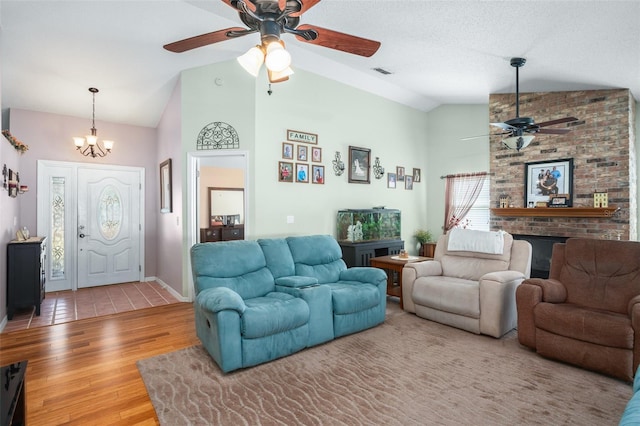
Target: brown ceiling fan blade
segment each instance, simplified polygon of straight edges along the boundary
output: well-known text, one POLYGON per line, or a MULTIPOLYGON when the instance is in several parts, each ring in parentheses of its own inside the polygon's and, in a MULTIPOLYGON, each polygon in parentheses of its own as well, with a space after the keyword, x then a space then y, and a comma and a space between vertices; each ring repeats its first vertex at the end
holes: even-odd
POLYGON ((559 124, 571 122, 578 121, 578 118, 572 117, 567 117, 559 119, 553 120, 535 124, 539 127, 544 127, 559 124))
POLYGON ((569 133, 572 129, 564 128, 555 129, 551 128, 543 128, 545 129, 540 129, 535 133, 546 134, 565 134, 569 133))
POLYGON ((362 56, 370 57, 377 51, 382 43, 375 41, 347 34, 315 26, 305 24, 297 27, 297 30, 314 30, 319 35, 313 40, 308 40, 296 35, 296 38, 301 41, 362 56))
MULTIPOLYGON (((298 12, 292 13, 288 16, 294 17, 298 17, 314 6, 321 1, 319 0, 303 0, 302 3, 302 7, 300 11, 298 12)), ((281 10, 283 10, 282 7, 281 10)))
POLYGON ((223 41, 229 39, 228 33, 231 31, 246 31, 246 28, 236 27, 235 27, 225 29, 192 37, 165 45, 162 47, 172 52, 179 53, 223 41))

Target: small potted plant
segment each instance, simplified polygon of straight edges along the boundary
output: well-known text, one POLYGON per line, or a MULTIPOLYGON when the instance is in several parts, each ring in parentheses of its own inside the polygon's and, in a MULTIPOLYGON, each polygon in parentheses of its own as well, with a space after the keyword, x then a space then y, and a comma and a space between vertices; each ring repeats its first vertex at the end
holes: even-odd
MULTIPOLYGON (((433 236, 429 230, 419 229, 413 235, 417 242, 420 244, 419 253, 420 256, 425 256, 426 249, 425 244, 432 242, 433 236)), ((431 257, 430 255, 425 257, 431 257)))

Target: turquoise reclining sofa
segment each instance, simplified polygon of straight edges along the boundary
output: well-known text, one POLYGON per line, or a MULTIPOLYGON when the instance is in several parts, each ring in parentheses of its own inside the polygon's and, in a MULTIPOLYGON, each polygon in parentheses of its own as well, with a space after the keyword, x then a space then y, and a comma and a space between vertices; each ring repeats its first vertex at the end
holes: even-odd
POLYGON ((194 304, 197 335, 206 349, 224 373, 270 361, 327 341, 373 327, 384 322, 386 305, 386 275, 382 270, 366 267, 348 268, 342 259, 342 252, 336 240, 329 235, 315 235, 245 241, 233 241, 195 244, 191 249, 191 262, 196 294, 194 304))

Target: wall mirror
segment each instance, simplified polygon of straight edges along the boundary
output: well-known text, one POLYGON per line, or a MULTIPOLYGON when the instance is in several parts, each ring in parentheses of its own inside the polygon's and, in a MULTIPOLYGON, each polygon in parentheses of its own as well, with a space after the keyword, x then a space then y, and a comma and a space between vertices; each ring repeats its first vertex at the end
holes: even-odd
POLYGON ((244 224, 244 188, 223 188, 209 187, 209 214, 211 226, 231 226, 244 224))
POLYGON ((172 176, 171 159, 168 159, 160 164, 160 201, 161 213, 168 213, 172 212, 172 176))

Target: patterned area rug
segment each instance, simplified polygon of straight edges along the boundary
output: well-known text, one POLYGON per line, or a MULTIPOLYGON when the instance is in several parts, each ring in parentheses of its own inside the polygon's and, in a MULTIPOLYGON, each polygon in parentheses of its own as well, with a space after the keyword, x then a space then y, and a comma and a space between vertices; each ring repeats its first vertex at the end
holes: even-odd
POLYGON ((327 343, 269 363, 224 375, 200 345, 139 361, 138 365, 161 425, 433 425, 616 425, 632 392, 631 385, 602 375, 545 359, 519 345, 515 330, 501 339, 476 335, 422 319, 399 310, 397 303, 389 302, 386 322, 381 326, 327 343))

